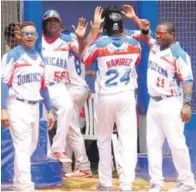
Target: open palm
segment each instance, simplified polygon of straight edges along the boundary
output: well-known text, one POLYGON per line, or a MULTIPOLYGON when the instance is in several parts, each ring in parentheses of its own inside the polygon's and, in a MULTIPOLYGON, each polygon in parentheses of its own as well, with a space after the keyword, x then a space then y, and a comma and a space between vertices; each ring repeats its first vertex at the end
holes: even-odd
POLYGON ((77 37, 81 39, 84 38, 88 24, 88 22, 87 24, 85 20, 82 16, 81 19, 80 17, 78 22, 77 29, 73 24, 72 27, 77 37))
POLYGON ((123 8, 124 11, 122 12, 123 14, 126 18, 131 19, 136 16, 135 12, 132 6, 130 5, 124 5, 123 8))

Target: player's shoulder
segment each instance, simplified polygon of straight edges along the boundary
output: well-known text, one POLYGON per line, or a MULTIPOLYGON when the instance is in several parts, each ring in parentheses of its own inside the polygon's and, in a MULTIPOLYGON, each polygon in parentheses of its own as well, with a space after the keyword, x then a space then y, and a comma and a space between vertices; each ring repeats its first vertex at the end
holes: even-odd
POLYGON ((112 42, 110 37, 106 35, 103 35, 97 39, 94 43, 94 45, 95 43, 98 48, 102 48, 106 46, 110 43, 112 42))
POLYGON ((14 62, 18 60, 25 52, 25 51, 20 45, 16 47, 11 50, 7 53, 7 62, 8 62, 12 59, 14 59, 14 62))
POLYGON ((124 32, 126 35, 130 36, 142 33, 139 31, 141 30, 139 30, 125 29, 124 32))
POLYGON ((172 56, 176 58, 180 58, 178 57, 182 58, 186 63, 186 59, 188 55, 185 50, 181 47, 179 43, 176 43, 172 44, 170 48, 172 56))
POLYGON ((62 39, 64 41, 68 42, 76 40, 76 36, 75 33, 68 31, 65 32, 60 34, 60 39, 62 39))
POLYGON ((140 45, 139 41, 138 41, 130 36, 127 35, 124 37, 126 42, 133 46, 139 46, 140 45))

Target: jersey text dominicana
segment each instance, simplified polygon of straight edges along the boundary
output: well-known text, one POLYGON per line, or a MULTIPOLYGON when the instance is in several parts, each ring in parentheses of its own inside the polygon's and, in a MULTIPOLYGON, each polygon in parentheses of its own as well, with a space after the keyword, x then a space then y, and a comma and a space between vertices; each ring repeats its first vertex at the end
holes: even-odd
POLYGON ((150 43, 151 47, 149 58, 147 77, 147 81, 148 91, 151 96, 170 95, 179 96, 177 95, 182 95, 182 83, 192 84, 193 82, 193 77, 191 68, 191 64, 189 55, 183 50, 179 44, 180 43, 175 43, 170 46, 169 48, 162 51, 160 50, 160 46, 156 44, 155 40, 151 39, 150 43))

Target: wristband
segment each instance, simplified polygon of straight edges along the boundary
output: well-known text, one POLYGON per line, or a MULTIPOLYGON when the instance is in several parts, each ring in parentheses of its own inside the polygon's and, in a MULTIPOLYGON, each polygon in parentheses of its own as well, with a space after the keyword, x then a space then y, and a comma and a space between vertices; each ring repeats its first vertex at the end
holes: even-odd
POLYGON ((183 104, 186 105, 191 105, 192 93, 188 92, 183 92, 183 104))
POLYGON ((141 33, 145 35, 149 34, 149 30, 145 30, 143 29, 142 28, 141 33))

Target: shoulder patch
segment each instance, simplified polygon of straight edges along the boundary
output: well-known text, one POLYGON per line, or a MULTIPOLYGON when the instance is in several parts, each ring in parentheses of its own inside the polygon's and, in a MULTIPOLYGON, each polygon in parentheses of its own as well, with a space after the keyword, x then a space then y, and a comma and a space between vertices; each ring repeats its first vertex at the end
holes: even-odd
POLYGON ((101 37, 97 40, 95 42, 97 46, 97 48, 102 48, 108 45, 111 41, 111 39, 107 36, 103 36, 101 37))
POLYGON ((176 43, 172 45, 170 46, 172 47, 170 47, 172 55, 177 58, 180 57, 186 62, 186 55, 187 53, 181 48, 180 44, 176 43))
POLYGON ((14 60, 15 63, 21 56, 22 55, 26 52, 20 47, 22 46, 18 46, 8 52, 7 55, 7 62, 6 60, 7 64, 11 59, 15 59, 14 60))
POLYGON ((135 39, 131 38, 133 37, 126 36, 126 41, 128 41, 128 43, 134 46, 139 45, 139 42, 135 39))
POLYGON ((60 35, 60 39, 62 39, 64 41, 68 42, 72 41, 71 34, 70 36, 70 32, 65 32, 67 33, 61 33, 60 35))

